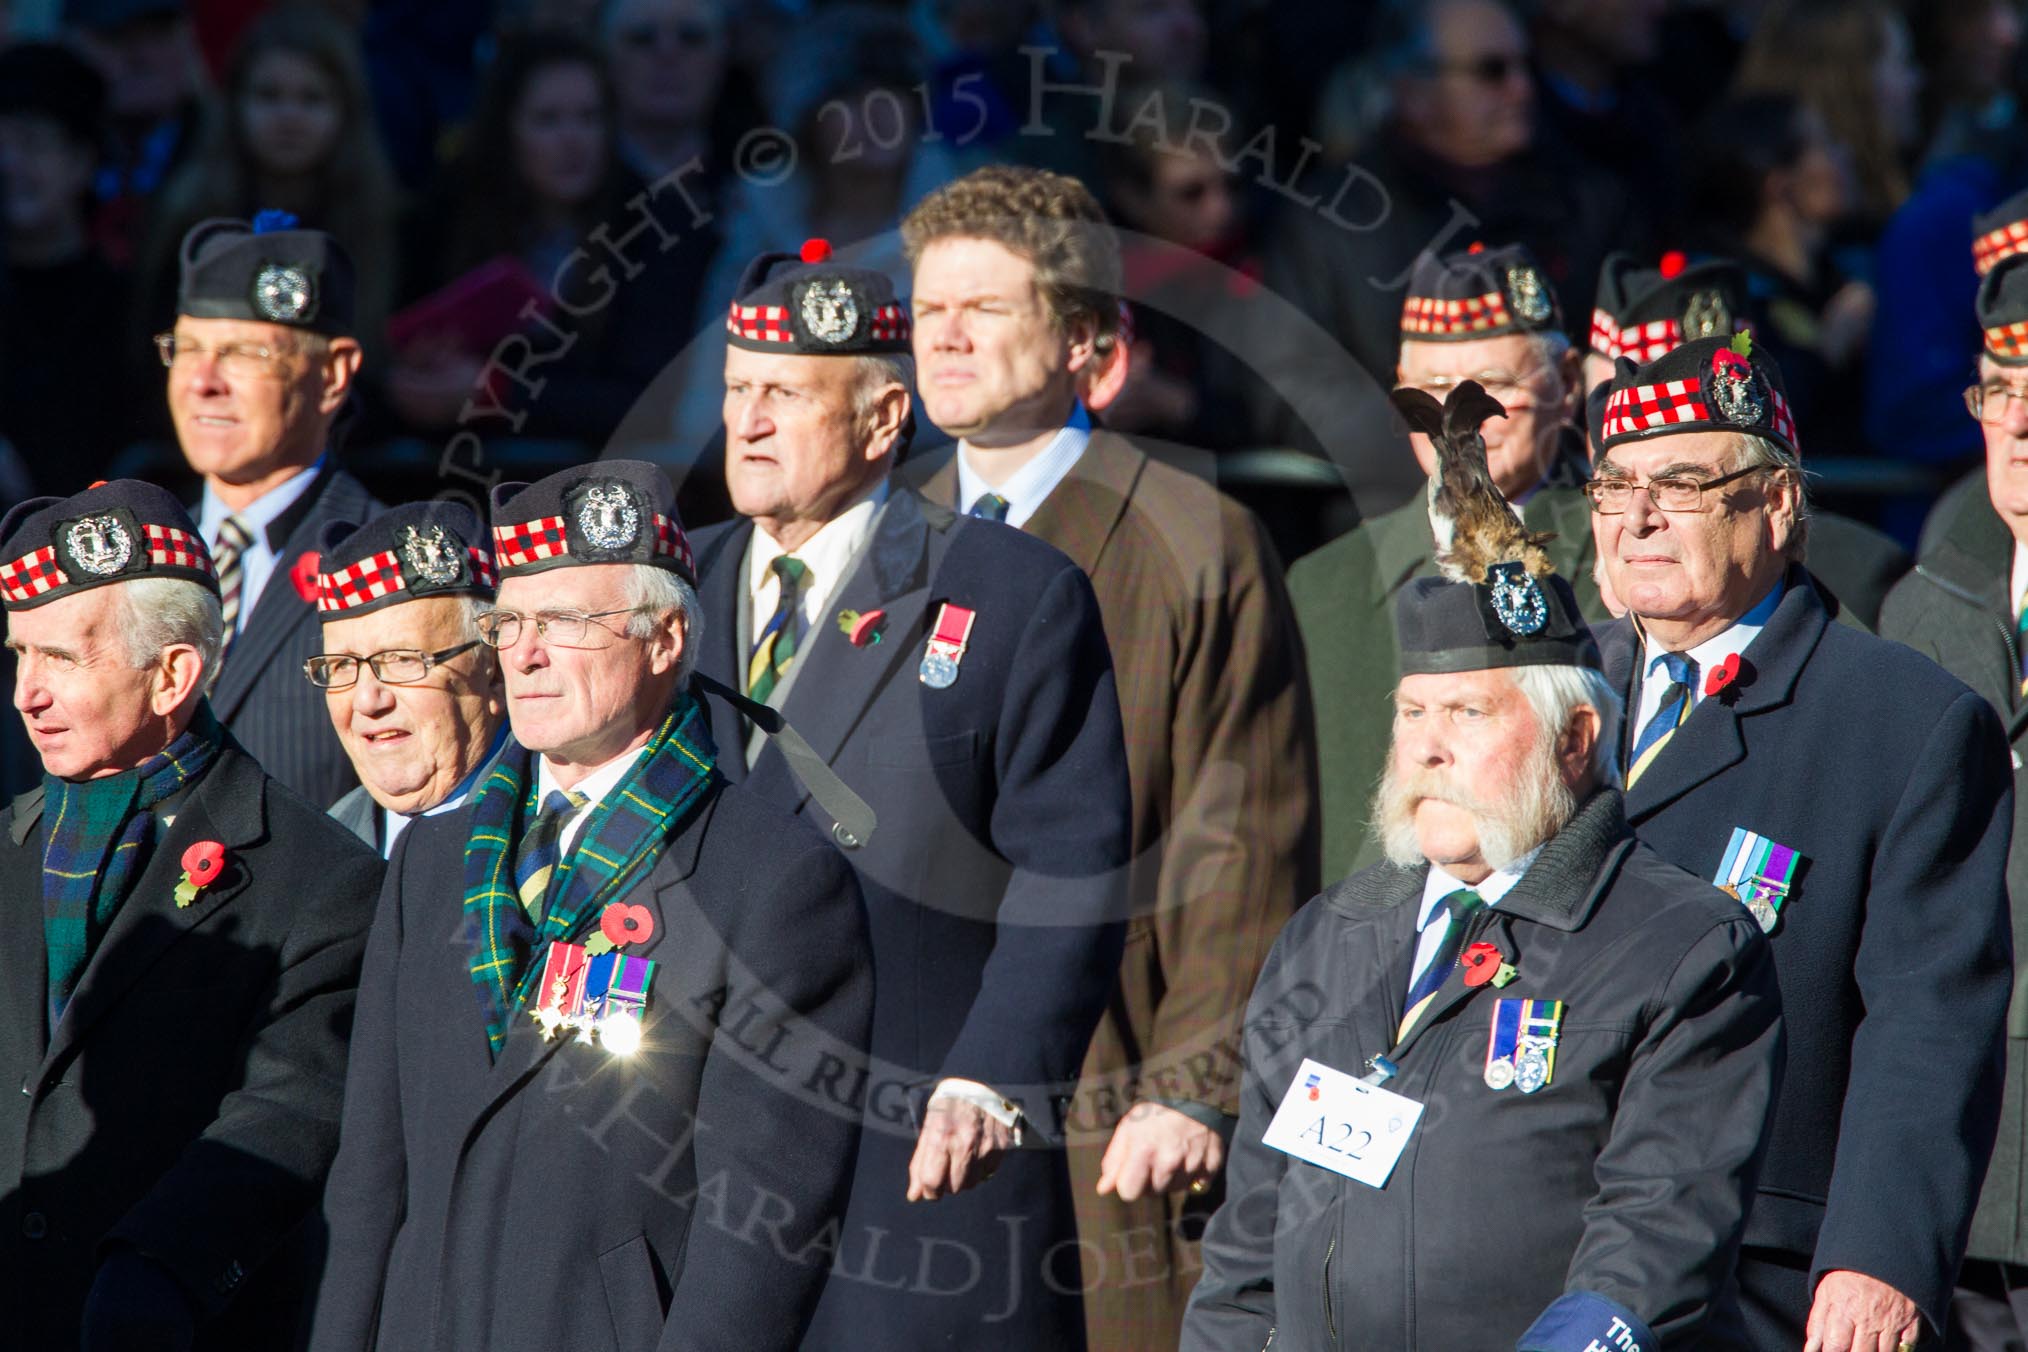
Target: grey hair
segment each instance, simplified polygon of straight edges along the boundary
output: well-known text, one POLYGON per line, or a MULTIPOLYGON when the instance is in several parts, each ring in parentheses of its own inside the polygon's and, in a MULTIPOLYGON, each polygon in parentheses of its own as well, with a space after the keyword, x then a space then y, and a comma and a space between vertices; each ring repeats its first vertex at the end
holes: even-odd
POLYGON ((700 655, 705 623, 701 602, 692 586, 672 571, 648 564, 635 564, 630 567, 627 588, 628 603, 641 609, 627 620, 628 636, 644 639, 652 638, 671 611, 676 612, 685 640, 677 673, 677 686, 680 690, 688 685, 700 655))
POLYGON ((1808 499, 1806 473, 1797 454, 1771 439, 1753 433, 1735 433, 1735 446, 1738 453, 1736 469, 1758 468, 1787 472, 1795 485, 1796 505, 1794 525, 1784 549, 1785 556, 1796 562, 1803 562, 1806 552, 1810 504, 1808 499))
POLYGON ((223 643, 222 612, 218 596, 201 584, 183 579, 139 578, 119 585, 118 630, 130 664, 137 669, 155 665, 165 649, 183 643, 196 647, 202 664, 198 694, 208 694, 217 680, 223 643))
POLYGON ((1513 683, 1529 704, 1543 739, 1552 745, 1568 726, 1577 708, 1590 707, 1598 714, 1600 725, 1592 756, 1592 770, 1599 787, 1619 787, 1621 780, 1618 753, 1623 708, 1621 699, 1601 673, 1591 668, 1568 665, 1534 665, 1512 668, 1513 683))
POLYGON ((855 382, 853 394, 853 410, 856 417, 864 417, 871 409, 880 391, 890 384, 900 384, 905 391, 913 391, 915 383, 915 362, 912 354, 900 353, 860 354, 855 359, 855 382))

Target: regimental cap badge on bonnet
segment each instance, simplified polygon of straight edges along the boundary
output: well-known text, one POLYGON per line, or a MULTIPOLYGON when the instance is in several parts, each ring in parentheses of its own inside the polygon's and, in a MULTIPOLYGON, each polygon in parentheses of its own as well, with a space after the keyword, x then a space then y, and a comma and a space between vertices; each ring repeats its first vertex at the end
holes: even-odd
POLYGON ((1426 251, 1415 262, 1402 312, 1401 335, 1405 341, 1466 341, 1518 333, 1530 333, 1558 329, 1562 320, 1556 296, 1540 265, 1527 248, 1518 244, 1492 248, 1476 244, 1465 250, 1441 256, 1426 251))
POLYGON ((1689 341, 1643 366, 1621 357, 1605 405, 1599 439, 1601 449, 1658 436, 1709 430, 1739 431, 1765 437, 1800 455, 1800 446, 1778 367, 1753 341, 1750 333, 1742 332, 1729 337, 1689 341))
POLYGON ((1544 547, 1554 536, 1526 529, 1499 491, 1487 467, 1481 424, 1506 412, 1477 382, 1463 381, 1440 403, 1420 388, 1397 389, 1391 397, 1412 428, 1429 436, 1437 457, 1427 499, 1441 577, 1413 580, 1397 596, 1395 616, 1402 676, 1534 665, 1600 666, 1597 651, 1569 583, 1557 575, 1544 547))
POLYGON ((1589 343, 1592 353, 1611 359, 1624 356, 1638 363, 1652 361, 1688 341, 1712 337, 1730 338, 1745 312, 1746 278, 1738 264, 1719 257, 1692 262, 1680 251, 1670 251, 1653 266, 1644 266, 1627 254, 1611 254, 1602 266, 1589 343))
POLYGON ((182 247, 178 313, 196 318, 222 318, 271 323, 337 336, 351 335, 355 322, 355 276, 350 258, 333 237, 319 230, 304 228, 286 212, 262 211, 250 222, 220 218, 199 223, 186 234, 182 247))
POLYGON ((0 522, 0 600, 8 610, 29 609, 93 587, 145 577, 195 581, 217 594, 214 565, 194 523, 172 493, 136 479, 98 483, 71 498, 35 498, 16 506, 0 522))
POLYGON ((1972 251, 1976 271, 1983 278, 2001 261, 2028 250, 2028 191, 2022 191, 1995 208, 1974 218, 1972 225, 1973 240, 1972 251))
POLYGON ((1981 280, 1976 299, 1976 313, 1982 336, 1984 354, 1997 363, 2012 366, 2028 364, 2028 254, 2018 254, 2000 260, 1981 280))
POLYGON ((665 474, 655 465, 644 461, 609 460, 562 471, 532 484, 504 483, 492 490, 492 529, 499 579, 565 566, 601 563, 642 563, 671 570, 695 586, 696 578, 692 552, 675 510, 675 493, 665 474))
POLYGON ((799 254, 763 253, 746 268, 727 318, 728 342, 744 349, 809 355, 850 356, 910 352, 911 320, 890 279, 882 272, 835 262, 828 241, 813 238, 804 244, 799 254))
POLYGON ((399 505, 359 526, 344 522, 329 523, 322 533, 317 579, 317 608, 323 619, 346 618, 403 602, 435 596, 492 597, 495 583, 489 533, 469 510, 455 503, 433 501, 399 505))

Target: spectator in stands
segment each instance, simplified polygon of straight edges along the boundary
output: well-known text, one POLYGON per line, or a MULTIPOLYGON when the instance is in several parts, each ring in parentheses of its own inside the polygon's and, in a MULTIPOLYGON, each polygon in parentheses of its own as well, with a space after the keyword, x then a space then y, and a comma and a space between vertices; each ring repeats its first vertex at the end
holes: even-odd
POLYGON ((1526 34, 1508 7, 1493 0, 1415 0, 1389 10, 1365 56, 1338 75, 1328 105, 1348 109, 1355 120, 1331 135, 1349 161, 1325 165, 1297 186, 1307 205, 1290 202, 1268 256, 1269 289, 1310 313, 1335 342, 1322 344, 1293 324, 1261 337, 1262 368, 1277 371, 1286 399, 1261 413, 1263 438, 1271 443, 1326 448, 1338 463, 1364 515, 1395 506, 1417 487, 1411 464, 1383 429, 1392 425, 1381 391, 1393 383, 1401 306, 1412 262, 1425 249, 1455 253, 1477 240, 1524 243, 1538 260, 1576 337, 1590 316, 1594 283, 1607 251, 1647 248, 1648 227, 1615 181, 1539 141, 1526 34))
POLYGON ((195 137, 205 85, 192 27, 181 0, 67 0, 63 22, 73 44, 102 72, 109 86, 111 133, 95 186, 94 239, 116 266, 131 266, 141 248, 147 204, 190 149, 195 137))
POLYGON ((1921 71, 1913 63, 1911 38, 1899 10, 1882 0, 1797 0, 1771 9, 1757 25, 1743 55, 1733 93, 1765 92, 1799 97, 1817 113, 1831 137, 1850 151, 1858 194, 1852 208, 1868 240, 1909 192, 1908 163, 1920 134, 1921 71))
POLYGON ((68 495, 99 479, 121 440, 130 399, 118 376, 132 367, 122 351, 128 278, 108 263, 90 238, 87 215, 106 122, 104 80, 80 57, 55 44, 23 43, 0 51, 0 253, 6 282, 0 289, 0 500, 16 502, 30 493, 23 468, 41 491, 68 495))
POLYGON ((727 87, 726 0, 610 0, 601 23, 617 99, 618 143, 623 162, 644 180, 654 181, 694 158, 709 163, 717 159, 713 121, 727 87))
POLYGON ((1682 132, 1675 112, 1646 75, 1659 53, 1665 0, 1542 0, 1535 10, 1532 27, 1544 127, 1596 169, 1618 175, 1635 199, 1647 204, 1658 219, 1669 219, 1682 190, 1679 170, 1682 132))
POLYGON ((1915 51, 1920 67, 1927 72, 1948 73, 1948 78, 1928 78, 1922 87, 1923 162, 1965 152, 1998 128, 2012 126, 2018 119, 2015 92, 2015 66, 2024 34, 2019 0, 1929 0, 1913 10, 1915 51))
POLYGON ((1196 79, 1203 74, 1210 43, 1210 30, 1201 0, 1062 0, 1055 8, 1056 25, 1089 68, 1095 68, 1099 54, 1119 53, 1127 59, 1122 71, 1124 78, 1146 82, 1196 79))
POLYGON ((196 154, 167 182, 153 216, 141 280, 148 334, 165 329, 174 313, 179 245, 191 226, 214 217, 248 218, 260 209, 281 209, 336 238, 355 262, 358 279, 358 330, 369 344, 378 344, 393 291, 396 213, 392 175, 376 136, 356 35, 322 9, 299 3, 268 11, 249 29, 225 71, 221 98, 196 154))
POLYGON ((1794 95, 1765 93, 1730 97, 1709 112, 1694 133, 1688 169, 1691 242, 1712 252, 1738 259, 1746 270, 1756 338, 1774 357, 1787 379, 1787 393, 1799 425, 1815 445, 1850 451, 1858 447, 1861 367, 1875 302, 1870 285, 1843 272, 1830 247, 1832 230, 1855 206, 1853 170, 1844 146, 1833 138, 1815 108, 1794 95))
MULTIPOLYGON (((615 266, 613 292, 603 305, 590 305, 573 259, 591 233, 603 227, 616 237, 639 223, 627 207, 628 179, 616 152, 615 99, 603 49, 589 36, 552 28, 504 34, 459 158, 447 176, 446 188, 422 202, 411 223, 407 248, 410 299, 465 281, 478 268, 511 259, 543 293, 574 293, 578 312, 556 316, 554 329, 532 319, 525 330, 541 352, 540 379, 521 383, 495 375, 475 402, 481 373, 500 333, 475 343, 470 335, 422 334, 395 352, 388 399, 409 431, 433 436, 458 423, 480 437, 507 434, 554 443, 557 456, 571 461, 602 448, 642 393, 682 345, 691 316, 670 310, 652 248, 635 248, 647 270, 628 277, 615 266), (494 411, 475 419, 468 404, 494 411)), ((679 227, 687 213, 664 206, 656 214, 679 227)))

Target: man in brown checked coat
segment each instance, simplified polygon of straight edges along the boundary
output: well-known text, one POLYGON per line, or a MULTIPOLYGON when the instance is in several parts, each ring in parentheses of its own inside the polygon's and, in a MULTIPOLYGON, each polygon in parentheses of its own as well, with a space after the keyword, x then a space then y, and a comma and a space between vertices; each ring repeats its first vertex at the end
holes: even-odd
POLYGON ((928 498, 1041 536, 1091 575, 1116 668, 1134 799, 1132 910, 1119 986, 1096 1033, 1065 1125, 1078 1208, 1087 1332, 1092 1349, 1173 1348, 1200 1265, 1196 1240, 1218 1200, 1225 1150, 1238 1111, 1238 1035, 1250 986, 1277 931, 1318 885, 1315 773, 1310 704, 1300 646, 1278 563, 1257 520, 1204 481, 1153 458, 1126 438, 1093 429, 1076 387, 1118 325, 1118 244, 1098 205, 1077 181, 1041 171, 987 168, 949 186, 922 203, 902 226, 913 273, 917 381, 929 419, 960 440, 955 456, 921 475, 928 498))

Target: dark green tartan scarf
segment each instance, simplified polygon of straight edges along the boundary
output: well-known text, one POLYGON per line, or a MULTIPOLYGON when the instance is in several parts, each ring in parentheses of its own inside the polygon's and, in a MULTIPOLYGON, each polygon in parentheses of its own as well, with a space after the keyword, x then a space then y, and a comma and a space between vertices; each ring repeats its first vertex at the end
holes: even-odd
POLYGON ((46 775, 44 781, 45 844, 42 883, 50 1026, 54 1028, 93 951, 120 906, 147 844, 155 807, 207 771, 222 746, 223 733, 206 700, 201 702, 190 727, 166 748, 131 771, 78 783, 46 775))
POLYGON ((702 700, 686 690, 628 773, 593 809, 573 848, 557 867, 540 929, 531 923, 514 889, 512 862, 521 832, 532 819, 536 779, 531 752, 513 744, 478 790, 465 860, 464 934, 471 948, 470 967, 494 1059, 504 1044, 512 1017, 523 1007, 540 969, 530 958, 537 948, 555 941, 575 941, 659 854, 719 776, 702 700))

